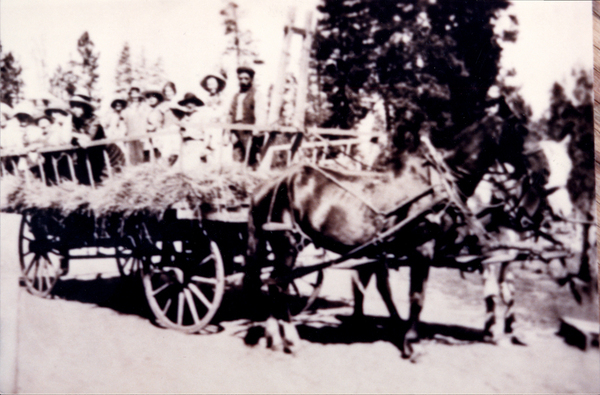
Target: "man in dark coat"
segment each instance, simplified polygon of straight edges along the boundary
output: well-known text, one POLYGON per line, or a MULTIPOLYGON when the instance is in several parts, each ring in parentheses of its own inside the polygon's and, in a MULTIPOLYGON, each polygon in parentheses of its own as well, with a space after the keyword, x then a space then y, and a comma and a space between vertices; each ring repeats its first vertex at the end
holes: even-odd
MULTIPOLYGON (((253 124, 257 123, 257 118, 260 118, 262 111, 253 82, 255 72, 251 67, 242 66, 237 69, 237 73, 240 87, 240 91, 234 95, 229 112, 230 123, 234 123, 253 124)), ((252 166, 256 164, 258 159, 257 156, 262 146, 263 137, 254 136, 251 130, 232 130, 232 134, 234 138, 233 147, 233 156, 235 161, 242 162, 246 161, 248 165, 252 166)))

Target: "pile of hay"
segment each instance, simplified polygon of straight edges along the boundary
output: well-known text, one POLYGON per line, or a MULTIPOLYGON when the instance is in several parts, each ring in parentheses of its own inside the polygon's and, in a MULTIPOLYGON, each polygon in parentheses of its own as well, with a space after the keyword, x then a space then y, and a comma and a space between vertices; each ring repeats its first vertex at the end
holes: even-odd
POLYGON ((2 195, 0 206, 1 211, 19 213, 31 208, 44 209, 53 209, 65 216, 75 212, 91 214, 98 218, 117 213, 127 217, 139 213, 161 217, 168 208, 181 201, 187 201, 191 208, 197 208, 204 204, 213 206, 224 205, 229 207, 247 203, 254 189, 270 177, 249 172, 241 172, 239 168, 223 169, 219 171, 205 171, 201 174, 192 175, 179 172, 174 169, 152 164, 145 164, 139 166, 127 168, 112 178, 105 181, 94 189, 90 186, 80 185, 74 182, 64 182, 58 186, 47 186, 38 180, 32 180, 28 183, 14 176, 5 176, 2 180, 2 195))

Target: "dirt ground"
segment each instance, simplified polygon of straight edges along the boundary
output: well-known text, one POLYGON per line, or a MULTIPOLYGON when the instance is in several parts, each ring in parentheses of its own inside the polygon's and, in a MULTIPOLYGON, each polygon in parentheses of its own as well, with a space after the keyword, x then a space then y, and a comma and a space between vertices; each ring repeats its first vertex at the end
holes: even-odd
MULTIPOLYGON (((481 276, 474 272, 461 279, 457 270, 435 269, 431 273, 421 329, 424 336, 415 362, 403 360, 394 342, 395 337, 385 319, 386 311, 372 284, 368 288, 365 311, 370 318, 359 324, 342 319, 352 311, 349 272, 339 270, 328 270, 317 312, 299 317, 299 332, 302 339, 301 347, 295 355, 271 352, 261 344, 254 347, 245 346, 243 339, 248 325, 241 317, 239 294, 235 292, 226 295, 211 334, 188 335, 156 327, 150 322, 141 287, 121 282, 112 261, 73 261, 71 274, 58 285, 53 299, 41 299, 28 294, 25 289, 15 287, 14 304, 7 305, 9 299, 2 300, 3 353, 11 325, 15 326, 14 346, 16 366, 15 384, 20 393, 411 393, 598 393, 600 389, 600 351, 596 348, 583 351, 568 345, 556 335, 559 317, 563 314, 597 320, 596 309, 591 305, 577 306, 567 289, 558 287, 546 274, 522 269, 516 263, 518 332, 529 345, 518 346, 503 342, 495 346, 481 342, 484 313, 481 276)), ((1 214, 1 263, 3 287, 18 267, 17 240, 19 216, 1 214)), ((393 295, 403 317, 407 315, 408 269, 391 272, 393 295)))

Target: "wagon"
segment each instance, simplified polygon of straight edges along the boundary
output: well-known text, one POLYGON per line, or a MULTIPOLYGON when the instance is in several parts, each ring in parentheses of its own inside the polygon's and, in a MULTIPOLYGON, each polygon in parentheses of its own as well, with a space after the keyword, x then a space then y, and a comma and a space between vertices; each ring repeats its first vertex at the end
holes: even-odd
MULTIPOLYGON (((22 281, 29 292, 40 297, 49 297, 62 276, 68 275, 70 259, 114 259, 124 280, 141 280, 149 307, 159 325, 189 333, 199 332, 209 324, 219 308, 226 290, 241 283, 247 234, 249 201, 234 204, 201 205, 194 210, 184 203, 174 205, 159 216, 144 212, 126 216, 120 212, 98 217, 92 213, 79 210, 66 215, 55 208, 27 208, 21 211, 22 217, 19 234, 19 253, 22 281)), ((300 279, 291 284, 290 291, 296 295, 301 306, 294 313, 298 313, 308 308, 316 298, 323 282, 323 275, 320 271, 311 281, 300 279)), ((273 269, 267 265, 263 270, 262 278, 267 278, 273 269)))

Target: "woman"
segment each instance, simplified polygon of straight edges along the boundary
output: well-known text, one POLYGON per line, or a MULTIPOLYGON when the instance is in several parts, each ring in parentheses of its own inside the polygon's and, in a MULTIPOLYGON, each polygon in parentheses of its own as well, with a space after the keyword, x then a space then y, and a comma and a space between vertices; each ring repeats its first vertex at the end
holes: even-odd
MULTIPOLYGON (((146 121, 146 132, 149 134, 154 134, 162 130, 164 118, 164 114, 158 106, 163 102, 164 98, 161 91, 154 90, 149 90, 143 93, 148 107, 148 111, 146 121)), ((150 145, 147 150, 148 151, 147 155, 149 160, 151 154, 156 159, 160 159, 161 153, 158 148, 154 144, 154 139, 150 139, 150 145)))
MULTIPOLYGON (((222 92, 226 85, 225 77, 220 73, 208 74, 200 83, 201 87, 208 92, 208 97, 205 104, 204 117, 207 123, 220 123, 225 121, 226 115, 223 104, 222 92)), ((233 148, 229 136, 224 136, 224 130, 220 128, 209 127, 205 129, 207 140, 207 148, 211 151, 207 161, 210 166, 217 167, 222 167, 223 158, 231 158, 233 148)))
MULTIPOLYGON (((96 183, 100 183, 106 166, 104 159, 104 150, 106 150, 112 168, 118 171, 125 162, 125 158, 123 152, 114 144, 109 144, 105 146, 99 146, 77 150, 76 155, 77 162, 75 170, 77 179, 82 183, 87 184, 96 183), (90 169, 85 158, 89 159, 90 169), (89 176, 91 172, 92 180, 89 176)), ((72 115, 73 125, 72 144, 84 147, 94 140, 104 139, 106 136, 103 128, 99 120, 94 114, 94 109, 89 96, 79 94, 75 94, 69 102, 72 115)))
POLYGON ((181 147, 181 137, 178 132, 180 128, 178 119, 171 110, 174 104, 172 100, 177 93, 175 84, 171 82, 167 82, 162 90, 163 101, 159 104, 157 108, 162 115, 162 124, 158 132, 166 135, 153 138, 154 147, 158 150, 160 154, 161 162, 165 163, 172 166, 178 158, 181 147))
POLYGON ((199 110, 200 107, 204 106, 204 102, 198 98, 192 93, 186 93, 183 100, 179 101, 178 105, 184 108, 174 110, 174 112, 180 112, 184 115, 181 121, 182 140, 181 155, 180 159, 181 165, 182 172, 197 172, 202 166, 202 161, 206 159, 207 152, 205 134, 203 128, 204 119, 199 110))

